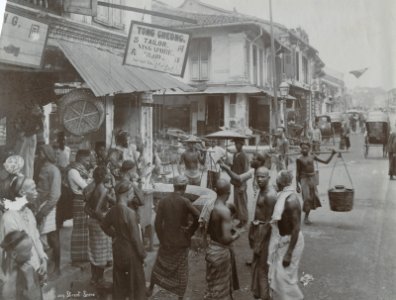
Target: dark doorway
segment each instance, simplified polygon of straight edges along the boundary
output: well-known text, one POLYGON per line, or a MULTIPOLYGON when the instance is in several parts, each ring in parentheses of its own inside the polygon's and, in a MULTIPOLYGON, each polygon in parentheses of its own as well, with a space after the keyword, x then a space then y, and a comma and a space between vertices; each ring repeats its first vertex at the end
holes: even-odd
POLYGON ((224 126, 224 97, 222 96, 210 96, 206 98, 206 133, 209 133, 214 132, 220 130, 220 126, 224 126))
POLYGON ((249 110, 249 127, 263 132, 267 132, 268 133, 270 129, 270 106, 265 100, 265 99, 254 98, 250 98, 249 101, 250 105, 249 110))

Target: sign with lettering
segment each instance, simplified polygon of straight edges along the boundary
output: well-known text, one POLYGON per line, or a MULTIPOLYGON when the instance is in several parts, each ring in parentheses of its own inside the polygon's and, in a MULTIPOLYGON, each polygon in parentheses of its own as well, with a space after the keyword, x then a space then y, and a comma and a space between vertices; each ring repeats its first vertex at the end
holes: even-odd
POLYGON ((4 15, 4 21, 0 38, 0 62, 16 65, 36 68, 40 68, 42 65, 42 58, 47 39, 48 29, 48 25, 34 20, 11 13, 6 11, 4 15))
POLYGON ((133 21, 132 20, 124 60, 124 64, 145 68, 168 73, 174 75, 183 76, 187 57, 187 53, 190 39, 190 34, 185 32, 133 21))

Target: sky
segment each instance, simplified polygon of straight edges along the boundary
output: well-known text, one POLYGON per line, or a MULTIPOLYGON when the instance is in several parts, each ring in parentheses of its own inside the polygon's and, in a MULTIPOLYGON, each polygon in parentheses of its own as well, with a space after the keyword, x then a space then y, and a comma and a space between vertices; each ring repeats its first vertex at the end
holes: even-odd
MULTIPOLYGON (((319 55, 327 67, 343 73, 346 85, 351 88, 358 86, 381 87, 387 90, 396 87, 396 0, 272 0, 273 6, 273 20, 290 28, 295 28, 300 26, 308 33, 311 45, 319 51, 319 55), (348 71, 366 68, 370 68, 358 80, 348 71)), ((227 9, 236 8, 237 11, 269 20, 269 0, 200 0, 203 2, 227 9)), ((185 0, 160 0, 173 6, 179 6, 185 0)), ((1 28, 5 2, 5 0, 0 0, 0 26, 1 28)))
MULTIPOLYGON (((396 87, 396 0, 273 0, 273 20, 290 28, 295 28, 300 26, 308 33, 311 45, 319 51, 319 55, 327 67, 340 72, 344 73, 344 80, 348 87, 352 88, 356 86, 382 87, 388 90, 396 87), (358 80, 348 71, 366 68, 370 68, 358 80)), ((201 0, 203 2, 227 9, 235 8, 239 12, 269 20, 269 0, 201 0)), ((173 6, 179 6, 184 0, 160 0, 173 6)))

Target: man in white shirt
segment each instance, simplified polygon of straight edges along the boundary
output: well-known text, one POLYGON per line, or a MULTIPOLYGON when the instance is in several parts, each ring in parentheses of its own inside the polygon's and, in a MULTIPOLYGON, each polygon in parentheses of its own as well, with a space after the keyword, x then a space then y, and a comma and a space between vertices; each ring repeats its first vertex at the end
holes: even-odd
POLYGON ((226 155, 226 151, 222 148, 218 146, 217 145, 216 140, 210 140, 209 143, 209 147, 206 152, 205 162, 205 166, 207 170, 207 188, 214 190, 217 181, 220 177, 221 170, 219 165, 218 162, 226 155))

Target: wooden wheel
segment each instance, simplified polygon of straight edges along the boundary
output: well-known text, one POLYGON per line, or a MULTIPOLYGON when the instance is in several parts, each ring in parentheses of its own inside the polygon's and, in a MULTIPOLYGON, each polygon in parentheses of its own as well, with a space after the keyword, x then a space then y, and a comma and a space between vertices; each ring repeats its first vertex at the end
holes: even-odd
POLYGON ((60 108, 61 120, 65 129, 74 135, 81 136, 98 130, 103 122, 105 116, 103 103, 94 96, 90 90, 82 89, 77 89, 62 97, 60 108))

